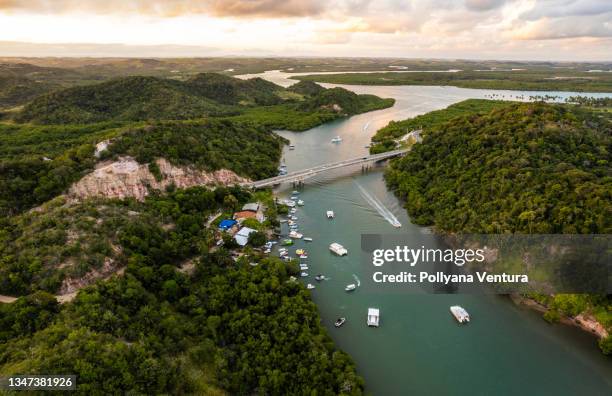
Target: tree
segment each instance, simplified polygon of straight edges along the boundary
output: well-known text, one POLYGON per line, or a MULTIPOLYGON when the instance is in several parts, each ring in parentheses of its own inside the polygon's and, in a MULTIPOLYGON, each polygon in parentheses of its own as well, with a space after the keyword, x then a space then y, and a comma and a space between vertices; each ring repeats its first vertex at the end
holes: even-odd
POLYGON ((267 238, 265 233, 260 231, 256 231, 251 233, 250 232, 248 239, 248 243, 253 246, 258 247, 263 245, 267 242, 267 238))

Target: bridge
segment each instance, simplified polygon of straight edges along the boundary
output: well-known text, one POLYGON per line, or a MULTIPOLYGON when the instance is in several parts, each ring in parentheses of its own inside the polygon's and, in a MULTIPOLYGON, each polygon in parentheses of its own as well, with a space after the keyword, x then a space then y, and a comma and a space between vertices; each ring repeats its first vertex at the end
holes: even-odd
POLYGON ((298 171, 291 172, 285 175, 264 179, 250 183, 245 183, 244 186, 254 188, 261 188, 289 182, 300 182, 317 174, 340 168, 385 160, 394 157, 400 156, 404 154, 409 150, 406 149, 401 149, 378 154, 370 155, 321 165, 298 171))

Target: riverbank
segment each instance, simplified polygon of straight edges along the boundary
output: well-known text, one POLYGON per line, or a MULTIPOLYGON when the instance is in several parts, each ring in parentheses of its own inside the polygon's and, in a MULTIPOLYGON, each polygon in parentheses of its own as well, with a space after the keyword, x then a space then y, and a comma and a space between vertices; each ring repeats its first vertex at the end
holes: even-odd
MULTIPOLYGON (((588 333, 595 335, 598 339, 602 339, 608 337, 609 333, 602 324, 598 322, 595 318, 585 313, 580 313, 578 316, 572 317, 560 314, 559 323, 577 327, 588 333)), ((543 314, 549 310, 549 307, 531 298, 515 294, 509 296, 513 302, 517 305, 525 306, 543 314)))

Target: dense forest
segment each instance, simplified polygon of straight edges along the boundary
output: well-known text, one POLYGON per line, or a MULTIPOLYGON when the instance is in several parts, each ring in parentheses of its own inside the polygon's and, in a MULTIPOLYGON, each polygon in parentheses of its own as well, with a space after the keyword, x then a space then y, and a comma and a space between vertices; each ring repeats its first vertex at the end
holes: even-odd
POLYGON ((159 393, 253 394, 311 394, 360 394, 364 386, 350 358, 336 349, 320 323, 316 308, 304 286, 289 278, 298 272, 297 265, 266 258, 253 251, 236 262, 224 247, 212 249, 214 230, 203 226, 208 215, 220 209, 232 211, 253 197, 248 192, 237 188, 209 190, 199 187, 146 198, 146 202, 94 200, 73 205, 57 202, 3 226, 2 290, 29 294, 12 304, 0 305, 0 374, 68 372, 78 375, 78 394, 159 393), (73 302, 59 306, 53 297, 42 290, 54 291, 63 277, 89 264, 94 269, 104 264, 85 260, 87 256, 105 258, 108 253, 126 272, 83 289, 73 302), (178 265, 187 258, 196 265, 190 273, 178 265), (72 260, 74 267, 58 265, 62 260, 72 260))
MULTIPOLYGON (((441 232, 567 234, 609 234, 612 230, 612 175, 610 165, 612 147, 610 118, 586 108, 540 103, 524 103, 490 104, 488 113, 474 102, 462 104, 412 120, 390 125, 379 136, 387 137, 413 127, 415 122, 424 127, 423 143, 414 145, 406 156, 393 162, 384 175, 388 184, 403 200, 413 223, 433 226, 441 232), (473 112, 466 111, 472 106, 473 112)), ((551 309, 545 318, 552 320, 562 314, 573 316, 586 310, 608 329, 612 329, 612 298, 604 296, 559 295, 535 297, 551 309)), ((612 337, 600 341, 603 352, 612 353, 612 337)))
POLYGON ((370 95, 358 95, 341 88, 328 89, 298 88, 293 90, 284 88, 259 78, 245 80, 214 73, 202 73, 183 81, 147 76, 129 76, 100 83, 73 87, 56 91, 37 97, 14 116, 16 122, 29 122, 41 124, 80 124, 113 121, 181 120, 218 116, 238 115, 254 108, 282 105, 280 111, 289 110, 294 117, 309 116, 316 112, 325 120, 391 106, 394 100, 380 98, 370 95))
POLYGON ((589 92, 612 92, 612 77, 611 73, 604 71, 595 72, 591 71, 581 71, 564 68, 554 70, 543 68, 541 69, 502 70, 482 70, 426 71, 415 73, 391 72, 354 73, 332 74, 316 74, 294 77, 298 79, 324 83, 370 85, 413 85, 454 86, 464 88, 518 90, 589 92))
POLYGON ((399 145, 398 140, 408 133, 414 130, 420 130, 444 123, 456 117, 463 115, 473 115, 490 112, 493 109, 508 105, 509 102, 504 101, 473 99, 469 99, 464 101, 451 105, 444 109, 431 112, 401 121, 392 121, 384 127, 378 130, 372 138, 372 144, 370 148, 370 154, 376 154, 395 149, 399 145))

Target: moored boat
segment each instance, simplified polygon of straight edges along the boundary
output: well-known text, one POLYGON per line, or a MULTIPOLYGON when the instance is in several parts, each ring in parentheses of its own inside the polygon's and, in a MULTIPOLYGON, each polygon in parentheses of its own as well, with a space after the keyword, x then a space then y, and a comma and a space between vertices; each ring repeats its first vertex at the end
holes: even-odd
POLYGON ((342 317, 336 320, 334 324, 336 328, 337 327, 340 327, 346 322, 346 318, 342 317))
POLYGON ((470 322, 470 318, 469 314, 463 307, 459 306, 452 306, 451 305, 450 310, 453 315, 459 323, 468 323, 470 322))

